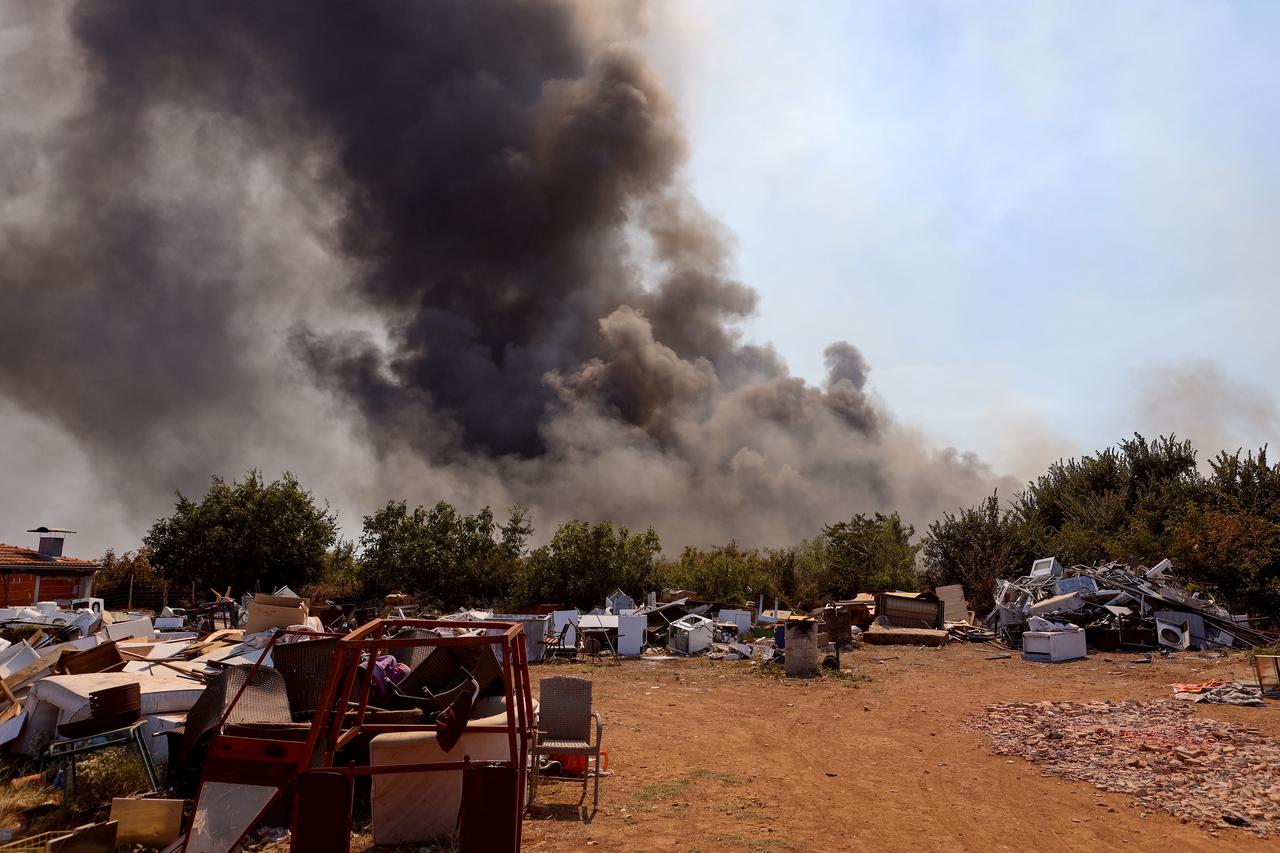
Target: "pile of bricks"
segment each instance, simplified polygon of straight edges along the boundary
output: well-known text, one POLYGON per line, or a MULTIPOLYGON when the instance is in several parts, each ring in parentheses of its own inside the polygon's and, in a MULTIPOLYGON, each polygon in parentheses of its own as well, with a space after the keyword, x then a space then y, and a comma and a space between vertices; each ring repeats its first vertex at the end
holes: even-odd
POLYGON ((1280 834, 1280 745, 1253 729, 1205 718, 1194 718, 1190 706, 1171 700, 1149 702, 1019 703, 991 705, 969 721, 971 728, 988 734, 996 754, 1018 756, 1043 764, 1046 774, 1088 782, 1100 790, 1129 794, 1145 808, 1164 810, 1184 820, 1209 828, 1238 827, 1260 836, 1280 834))

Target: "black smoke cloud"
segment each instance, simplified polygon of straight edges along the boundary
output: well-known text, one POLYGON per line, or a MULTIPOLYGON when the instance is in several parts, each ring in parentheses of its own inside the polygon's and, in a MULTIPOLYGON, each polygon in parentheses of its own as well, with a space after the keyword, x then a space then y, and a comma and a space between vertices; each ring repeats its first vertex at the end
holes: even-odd
POLYGON ((657 524, 670 541, 786 541, 856 510, 899 508, 919 519, 982 493, 995 479, 978 460, 932 449, 889 416, 867 393, 868 366, 857 348, 841 341, 825 349, 829 379, 819 388, 792 377, 772 349, 744 343, 736 326, 757 308, 756 293, 732 276, 730 240, 689 195, 679 176, 687 148, 674 104, 625 35, 644 12, 635 4, 536 2, 224 2, 213 4, 145 2, 10 7, 5 24, 27 38, 27 47, 5 58, 5 94, 20 89, 35 119, 3 106, 1 175, 9 192, 0 224, 0 286, 15 322, 0 337, 0 389, 12 404, 70 434, 136 518, 164 511, 159 495, 198 487, 209 473, 290 467, 352 509, 390 497, 529 504, 545 525, 569 515, 657 524))

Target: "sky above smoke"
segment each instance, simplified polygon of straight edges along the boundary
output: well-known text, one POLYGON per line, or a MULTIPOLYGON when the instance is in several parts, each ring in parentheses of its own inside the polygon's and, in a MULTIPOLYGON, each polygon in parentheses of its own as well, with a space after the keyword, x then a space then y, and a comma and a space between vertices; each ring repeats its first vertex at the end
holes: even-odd
MULTIPOLYGON (((780 223, 773 235, 742 214, 810 199, 821 163, 763 170, 762 194, 732 204, 708 159, 747 165, 767 147, 747 133, 723 134, 694 70, 710 55, 749 65, 698 25, 708 7, 585 2, 309 2, 200 4, 7 3, 0 6, 0 289, 8 321, 0 338, 0 461, 10 488, 0 493, 1 541, 20 541, 26 526, 60 523, 83 531, 75 552, 134 547, 151 520, 171 509, 174 493, 201 494, 211 474, 290 470, 337 509, 348 536, 385 500, 529 507, 542 536, 568 517, 656 527, 669 549, 734 539, 753 544, 789 544, 855 512, 899 510, 918 525, 1018 480, 1005 476, 1076 451, 1018 394, 989 430, 1007 436, 995 466, 949 446, 954 419, 923 417, 897 382, 879 390, 877 360, 863 343, 927 338, 931 319, 885 310, 883 269, 842 267, 868 308, 840 299, 797 316, 784 293, 811 300, 829 284, 813 258, 785 249, 798 225, 780 223)), ((1206 360, 1186 368, 1151 365, 1149 411, 1176 421, 1180 396, 1211 385, 1226 397, 1248 391, 1206 360)), ((751 86, 764 99, 755 118, 766 131, 778 86, 811 98, 813 82, 780 67, 771 85, 751 86)), ((964 374, 972 358, 937 355, 937 369, 964 374)), ((863 205, 854 186, 828 209, 863 205)), ((1274 417, 1266 404, 1247 417, 1274 417)))
POLYGON ((1280 66, 1272 36, 1280 25, 1280 5, 1264 2, 1002 0, 775 4, 766 0, 699 0, 653 4, 647 49, 686 117, 692 185, 702 203, 736 234, 738 271, 759 293, 759 311, 743 328, 774 343, 795 374, 816 380, 826 367, 812 341, 842 337, 854 342, 874 369, 871 385, 901 420, 920 425, 934 441, 973 449, 998 470, 1029 478, 1054 459, 1106 447, 1135 430, 1148 435, 1176 431, 1210 454, 1218 447, 1255 447, 1274 438, 1279 338, 1272 332, 1280 254, 1272 236, 1280 222, 1280 98, 1274 85, 1280 66))

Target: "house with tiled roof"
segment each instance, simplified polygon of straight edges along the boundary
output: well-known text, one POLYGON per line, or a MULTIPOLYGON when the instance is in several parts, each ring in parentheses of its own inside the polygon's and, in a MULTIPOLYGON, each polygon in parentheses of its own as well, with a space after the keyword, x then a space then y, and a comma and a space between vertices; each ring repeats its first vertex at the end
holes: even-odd
POLYGON ((87 597, 91 594, 94 574, 102 567, 99 561, 72 558, 62 554, 66 535, 75 531, 58 528, 39 527, 27 532, 39 534, 38 547, 34 549, 0 543, 0 607, 18 607, 31 605, 39 601, 65 601, 87 597))

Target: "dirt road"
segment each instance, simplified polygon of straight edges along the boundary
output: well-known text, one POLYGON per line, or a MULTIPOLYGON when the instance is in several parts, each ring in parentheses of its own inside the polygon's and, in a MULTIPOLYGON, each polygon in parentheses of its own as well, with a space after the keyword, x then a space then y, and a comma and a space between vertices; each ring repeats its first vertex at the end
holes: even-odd
MULTIPOLYGON (((845 653, 842 677, 798 681, 762 674, 748 663, 697 659, 662 662, 627 661, 622 666, 563 664, 536 668, 533 679, 570 673, 593 678, 613 775, 602 782, 600 811, 585 825, 574 810, 582 786, 570 783, 548 784, 538 791, 542 814, 525 821, 525 849, 533 851, 626 850, 742 851, 813 850, 931 851, 936 850, 1084 851, 1108 849, 1201 851, 1273 851, 1277 844, 1232 828, 1211 833, 1162 812, 1145 812, 1127 797, 1043 775, 1035 764, 992 754, 981 736, 966 730, 963 719, 991 702, 1171 698, 1170 682, 1248 675, 1246 663, 1201 659, 1193 655, 1135 665, 1133 654, 1094 654, 1086 661, 1055 665, 985 659, 998 653, 989 646, 952 644, 940 650, 882 646, 845 653)), ((1252 726, 1271 736, 1280 736, 1280 703, 1271 700, 1266 709, 1197 706, 1197 713, 1252 726)))

